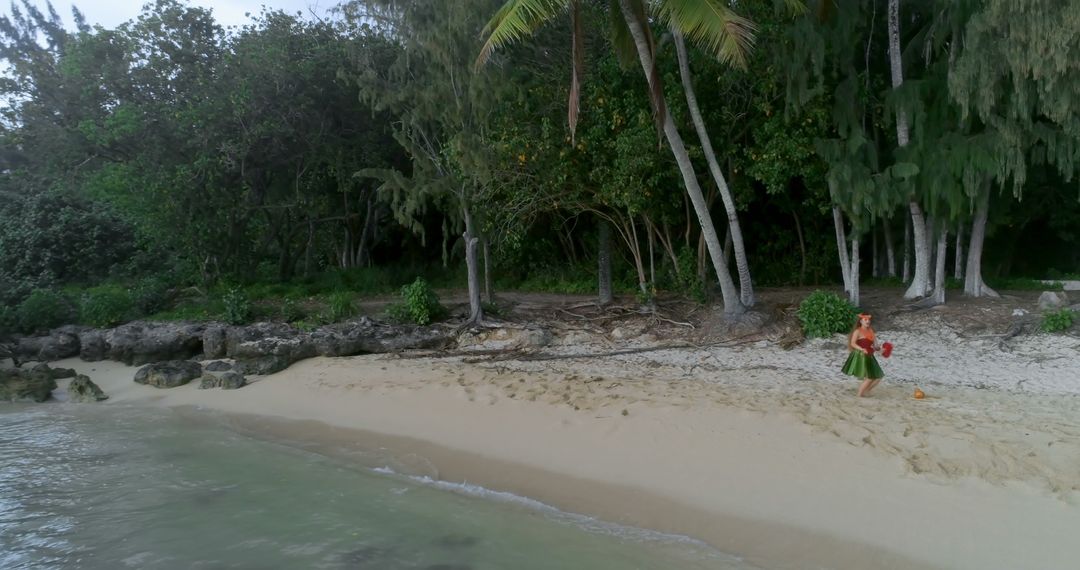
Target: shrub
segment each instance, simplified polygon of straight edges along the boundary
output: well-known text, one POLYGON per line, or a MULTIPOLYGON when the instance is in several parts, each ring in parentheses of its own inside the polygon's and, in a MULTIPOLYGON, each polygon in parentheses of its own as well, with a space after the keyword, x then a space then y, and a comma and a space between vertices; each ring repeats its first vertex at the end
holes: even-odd
POLYGON ((330 322, 337 322, 352 317, 355 313, 355 309, 352 303, 352 297, 349 293, 341 292, 337 292, 332 294, 328 297, 327 318, 330 322))
POLYGON ((50 290, 37 289, 33 291, 18 307, 16 311, 17 327, 24 332, 29 333, 37 331, 50 329, 70 321, 73 313, 69 299, 61 293, 50 290))
POLYGON ((388 311, 392 318, 402 321, 409 321, 421 325, 426 325, 445 316, 446 310, 440 303, 438 297, 423 278, 417 277, 413 283, 402 287, 401 292, 402 302, 389 306, 388 311))
POLYGON ((17 328, 17 317, 15 308, 5 305, 0 305, 0 337, 14 332, 17 328))
POLYGON ((131 289, 130 294, 133 306, 140 315, 150 315, 161 311, 169 304, 170 286, 166 280, 158 277, 148 277, 141 280, 131 289))
POLYGON ((857 311, 846 300, 835 294, 821 291, 816 291, 803 300, 798 309, 798 317, 802 325, 804 333, 807 337, 827 337, 835 333, 846 333, 853 327, 857 316, 857 311))
POLYGON ((1071 309, 1067 308, 1060 309, 1062 310, 1048 312, 1043 315, 1041 326, 1042 331, 1050 333, 1065 331, 1072 327, 1075 315, 1071 309))
POLYGON ((285 298, 280 307, 280 316, 283 321, 290 323, 299 321, 305 317, 305 313, 296 301, 290 298, 285 298))
POLYGON ((250 300, 246 293, 241 289, 237 287, 233 287, 223 296, 222 301, 224 305, 224 320, 230 324, 235 325, 245 324, 252 319, 252 308, 250 300))
POLYGON ((81 323, 100 328, 112 327, 122 323, 130 317, 134 304, 128 291, 120 287, 114 286, 101 286, 86 290, 81 297, 79 307, 79 319, 81 323))

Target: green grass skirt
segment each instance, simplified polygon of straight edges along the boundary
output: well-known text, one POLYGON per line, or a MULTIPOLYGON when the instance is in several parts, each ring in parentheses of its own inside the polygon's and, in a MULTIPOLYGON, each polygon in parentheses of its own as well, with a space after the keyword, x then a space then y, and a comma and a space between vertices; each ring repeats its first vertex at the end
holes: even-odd
POLYGON ((868 378, 871 379, 881 379, 884 375, 883 371, 874 357, 860 350, 853 350, 842 368, 842 372, 860 379, 868 378))

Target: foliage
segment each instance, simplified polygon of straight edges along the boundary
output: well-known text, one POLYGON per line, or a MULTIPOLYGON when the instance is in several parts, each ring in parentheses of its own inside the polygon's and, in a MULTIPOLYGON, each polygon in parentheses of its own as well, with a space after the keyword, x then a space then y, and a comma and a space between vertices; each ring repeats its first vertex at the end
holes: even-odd
POLYGON ((151 275, 140 280, 130 289, 130 296, 134 307, 139 315, 151 315, 165 308, 170 300, 170 285, 165 279, 151 275))
POLYGON ((412 284, 402 287, 401 294, 402 302, 388 306, 388 312, 391 317, 397 320, 411 322, 421 325, 425 325, 445 317, 447 311, 440 303, 438 296, 423 279, 418 277, 412 284))
POLYGON ((226 322, 233 325, 240 325, 248 323, 253 318, 253 311, 250 299, 244 290, 238 287, 234 287, 229 289, 222 298, 224 312, 223 317, 226 322))
POLYGON ((1043 316, 1041 323, 1041 329, 1045 332, 1049 333, 1065 331, 1072 327, 1075 317, 1074 312, 1069 308, 1064 308, 1057 311, 1046 312, 1043 316))
POLYGON ((0 337, 15 332, 18 325, 16 309, 13 307, 6 305, 0 304, 0 337))
POLYGON ((293 323, 299 321, 305 317, 306 315, 295 299, 289 298, 284 298, 279 308, 279 314, 282 321, 289 323, 293 323))
POLYGON ((135 305, 131 293, 122 287, 114 285, 102 285, 84 291, 79 302, 79 321, 84 324, 99 328, 110 328, 122 323, 131 317, 135 305))
POLYGON ((856 319, 857 311, 846 300, 835 294, 818 290, 812 293, 801 302, 797 314, 802 326, 805 335, 810 338, 819 337, 827 337, 837 333, 846 333, 851 329, 856 319))
POLYGON ((25 333, 32 333, 40 331, 45 331, 71 321, 74 313, 71 301, 63 294, 53 290, 36 289, 16 308, 16 319, 18 328, 25 333))
POLYGON ((353 302, 353 298, 351 294, 346 292, 337 292, 330 295, 327 300, 327 319, 332 322, 342 321, 355 315, 356 311, 353 302))

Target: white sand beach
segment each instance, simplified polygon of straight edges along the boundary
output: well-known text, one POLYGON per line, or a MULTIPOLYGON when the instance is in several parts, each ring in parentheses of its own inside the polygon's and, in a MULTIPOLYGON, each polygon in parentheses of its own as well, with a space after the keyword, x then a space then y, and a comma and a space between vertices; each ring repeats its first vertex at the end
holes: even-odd
MULTIPOLYGON (((395 470, 508 491, 613 522, 689 535, 765 568, 1073 568, 1080 551, 1080 371, 1074 338, 1028 335, 1003 352, 994 342, 898 332, 891 336, 898 353, 884 364, 887 380, 866 400, 854 397, 856 383, 835 371, 844 356, 842 340, 810 341, 789 352, 761 343, 732 348, 677 349, 599 358, 523 359, 375 356, 309 359, 236 391, 199 390, 196 382, 166 391, 133 383, 134 368, 111 362, 86 363, 73 358, 53 364, 86 373, 111 396, 105 406, 195 407, 234 414, 247 429, 387 451, 395 470), (928 394, 926 401, 910 398, 916 381, 928 394)), ((574 342, 548 348, 548 356, 608 351, 611 347, 574 342)))

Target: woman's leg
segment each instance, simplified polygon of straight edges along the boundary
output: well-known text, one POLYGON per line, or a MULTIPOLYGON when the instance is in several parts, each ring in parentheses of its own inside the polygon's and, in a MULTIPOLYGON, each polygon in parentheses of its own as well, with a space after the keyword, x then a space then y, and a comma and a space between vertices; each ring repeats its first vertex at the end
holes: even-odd
POLYGON ((875 381, 868 378, 865 378, 858 390, 858 396, 863 397, 867 394, 875 381))

